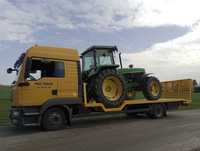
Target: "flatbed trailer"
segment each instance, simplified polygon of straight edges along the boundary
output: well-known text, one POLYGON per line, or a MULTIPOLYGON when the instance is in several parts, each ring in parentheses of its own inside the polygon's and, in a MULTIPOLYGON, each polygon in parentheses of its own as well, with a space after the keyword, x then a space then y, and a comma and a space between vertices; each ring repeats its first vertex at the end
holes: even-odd
POLYGON ((165 116, 167 110, 176 109, 181 106, 185 106, 189 105, 192 101, 192 99, 193 83, 191 79, 187 79, 183 80, 179 80, 162 82, 162 88, 163 90, 161 99, 156 100, 138 99, 129 100, 125 100, 121 106, 116 108, 107 108, 101 103, 94 100, 87 100, 86 85, 88 84, 84 83, 84 102, 83 106, 86 108, 95 108, 99 110, 97 111, 110 112, 120 112, 122 111, 128 113, 132 113, 147 112, 151 111, 152 107, 156 105, 162 105, 164 108, 165 116))

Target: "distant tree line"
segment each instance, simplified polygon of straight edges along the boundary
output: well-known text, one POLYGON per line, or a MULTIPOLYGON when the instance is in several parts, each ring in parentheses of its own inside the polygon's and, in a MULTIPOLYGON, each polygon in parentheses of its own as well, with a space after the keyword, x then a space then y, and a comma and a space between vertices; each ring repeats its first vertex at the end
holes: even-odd
POLYGON ((200 93, 200 86, 195 79, 194 81, 193 79, 193 92, 196 93, 200 93))

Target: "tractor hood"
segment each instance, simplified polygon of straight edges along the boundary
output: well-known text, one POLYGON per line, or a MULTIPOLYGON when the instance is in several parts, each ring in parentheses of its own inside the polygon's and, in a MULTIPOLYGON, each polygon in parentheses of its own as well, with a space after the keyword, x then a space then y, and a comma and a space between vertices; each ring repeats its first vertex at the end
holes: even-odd
POLYGON ((145 73, 145 69, 143 68, 121 68, 123 69, 118 69, 118 71, 120 74, 124 74, 135 73, 145 73))

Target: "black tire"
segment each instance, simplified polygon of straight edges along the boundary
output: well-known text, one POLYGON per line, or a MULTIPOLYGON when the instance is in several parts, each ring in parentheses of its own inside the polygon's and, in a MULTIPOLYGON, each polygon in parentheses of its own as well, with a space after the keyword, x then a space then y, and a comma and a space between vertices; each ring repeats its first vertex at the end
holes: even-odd
POLYGON ((150 110, 147 114, 150 118, 155 119, 159 119, 164 117, 168 115, 167 114, 166 111, 167 113, 165 105, 161 104, 155 104, 150 106, 150 110))
MULTIPOLYGON (((125 83, 123 77, 120 76, 116 71, 117 70, 110 69, 107 69, 100 71, 99 74, 95 75, 97 76, 91 80, 91 82, 93 86, 92 92, 95 100, 96 100, 103 103, 105 107, 109 108, 113 108, 118 107, 122 104, 125 99, 126 95, 126 90, 125 83), (113 82, 119 82, 114 86, 118 85, 117 90, 115 91, 120 91, 121 92, 115 95, 117 95, 116 99, 114 98, 109 98, 105 95, 105 88, 103 86, 103 82, 105 85, 105 80, 107 80, 107 79, 111 80, 113 82), (116 81, 114 81, 115 78, 116 81), (112 80, 113 77, 113 81, 112 80), (112 79, 109 79, 110 78, 112 79)), ((110 91, 113 91, 112 87, 110 91)))
POLYGON ((43 129, 48 131, 49 130, 56 130, 63 129, 66 125, 66 116, 64 110, 62 108, 54 107, 56 108, 51 108, 47 110, 44 114, 42 118, 41 125, 43 129))
POLYGON ((151 100, 157 100, 161 97, 162 91, 162 87, 160 82, 156 77, 150 76, 152 77, 147 77, 144 79, 143 90, 143 94, 146 99, 151 100), (154 93, 152 91, 152 83, 156 84, 158 90, 154 93))

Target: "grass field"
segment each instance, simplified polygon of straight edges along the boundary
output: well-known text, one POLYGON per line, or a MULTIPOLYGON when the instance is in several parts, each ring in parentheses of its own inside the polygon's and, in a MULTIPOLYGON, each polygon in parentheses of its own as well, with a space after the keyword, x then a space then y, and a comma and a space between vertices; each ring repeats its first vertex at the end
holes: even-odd
POLYGON ((192 103, 191 104, 188 108, 191 109, 195 109, 200 108, 200 93, 193 93, 192 99, 192 103))
MULTIPOLYGON (((10 88, 7 86, 0 86, 0 125, 4 125, 8 122, 8 118, 9 110, 11 104, 10 97, 10 88)), ((192 104, 188 107, 184 108, 187 109, 195 109, 199 108, 200 110, 200 93, 193 93, 193 97, 192 104)), ((139 94, 135 97, 137 98, 141 98, 142 96, 143 95, 139 94)))
POLYGON ((8 122, 8 118, 10 103, 11 105, 10 98, 11 97, 10 88, 8 86, 0 86, 0 125, 2 125, 8 122))
POLYGON ((10 87, 6 86, 0 86, 0 99, 10 99, 10 87))

